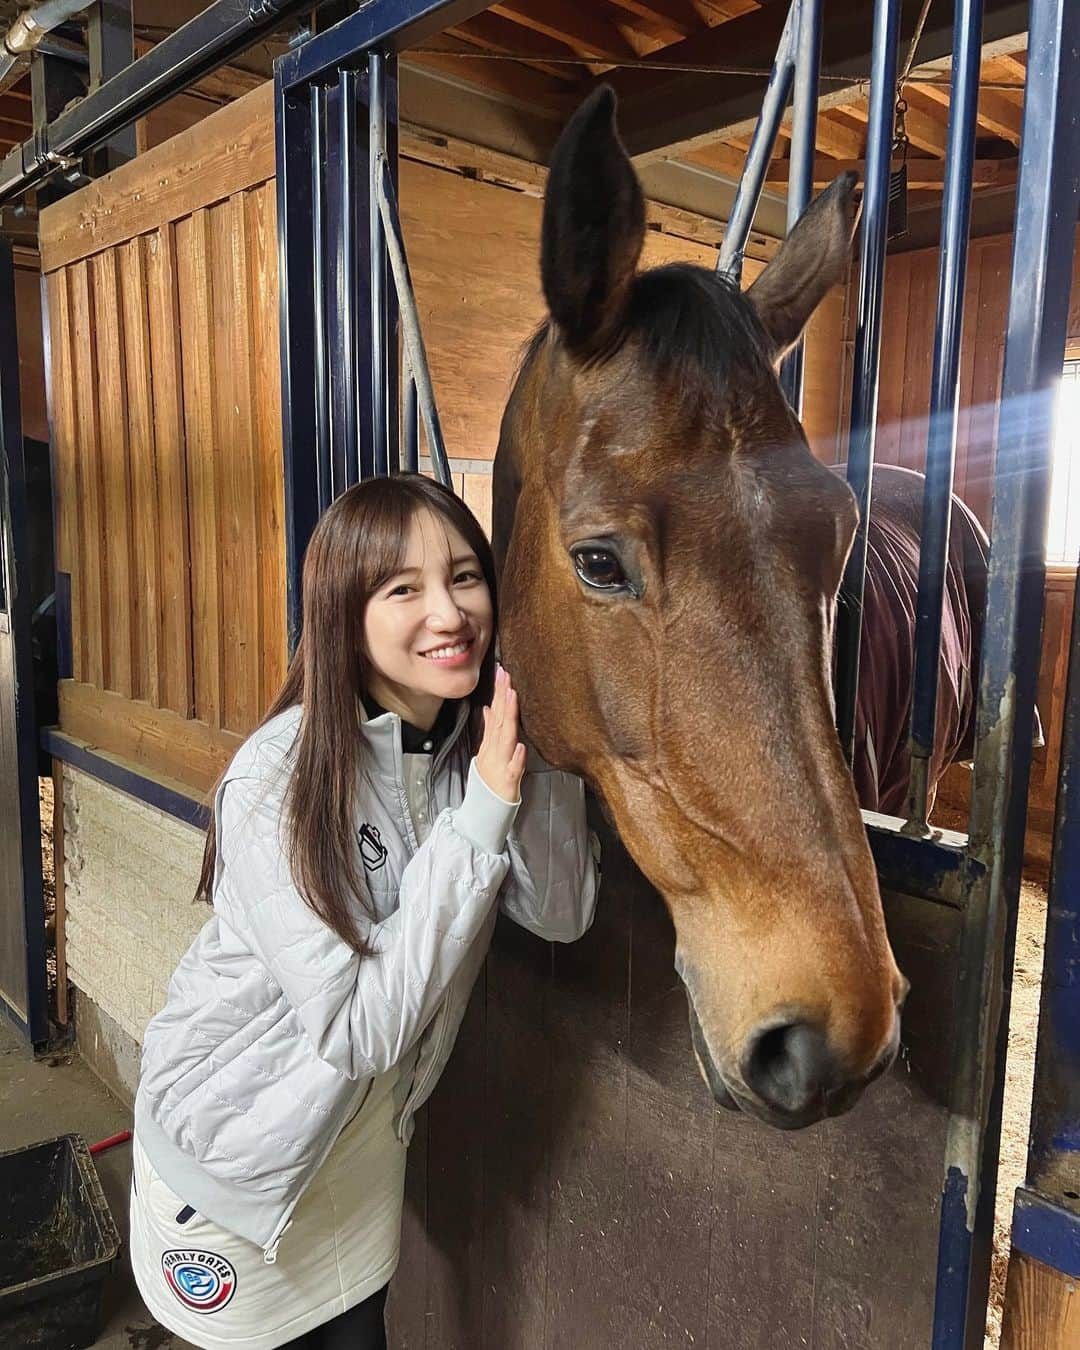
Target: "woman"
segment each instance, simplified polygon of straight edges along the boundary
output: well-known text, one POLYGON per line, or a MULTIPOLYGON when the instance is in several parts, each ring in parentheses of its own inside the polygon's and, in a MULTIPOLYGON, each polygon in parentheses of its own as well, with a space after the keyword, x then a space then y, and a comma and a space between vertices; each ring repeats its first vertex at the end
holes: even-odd
POLYGON ((240 748, 216 789, 199 893, 215 910, 174 973, 166 1006, 147 1027, 136 1112, 130 1246, 137 1283, 150 1310, 168 1328, 206 1350, 385 1346, 382 1303, 398 1258, 406 1150, 414 1117, 446 1063, 493 930, 496 906, 542 937, 571 941, 591 922, 597 884, 581 781, 536 761, 527 768, 511 681, 494 663, 495 591, 491 550, 474 516, 449 491, 417 475, 368 480, 335 500, 316 527, 303 564, 304 630, 284 684, 261 727, 240 748))

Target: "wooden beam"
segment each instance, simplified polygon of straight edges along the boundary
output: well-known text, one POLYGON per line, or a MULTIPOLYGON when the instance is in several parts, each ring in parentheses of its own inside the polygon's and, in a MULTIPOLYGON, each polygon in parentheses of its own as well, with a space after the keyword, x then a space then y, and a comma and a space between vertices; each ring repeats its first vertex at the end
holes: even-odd
POLYGON ((1080 1283, 1019 1252, 1014 1248, 1010 1256, 1000 1350, 1072 1350, 1080 1341, 1080 1283))
MULTIPOLYGON (((1015 184, 1017 175, 1017 161, 1013 159, 977 159, 973 166, 973 186, 977 188, 1008 186, 1015 184)), ((947 165, 942 160, 909 158, 907 162, 908 186, 910 190, 943 190, 947 165)), ((849 171, 857 172, 861 184, 864 178, 865 164, 864 159, 842 160, 819 158, 815 163, 814 180, 815 191, 828 186, 839 174, 849 171)), ((790 173, 790 160, 777 160, 768 168, 765 183, 773 185, 787 185, 790 173)))
MULTIPOLYGON (((909 87, 904 94, 909 106, 904 118, 906 133, 911 145, 938 158, 944 158, 947 145, 947 120, 940 117, 934 104, 929 105, 934 110, 928 112, 914 87, 909 87)), ((869 113, 867 100, 861 99, 843 107, 845 113, 866 123, 869 113)))
POLYGON ((610 0, 611 4, 634 16, 647 20, 661 30, 671 35, 669 42, 681 39, 701 30, 706 26, 690 0, 610 0))
MULTIPOLYGON (((1012 94, 999 90, 981 89, 979 95, 977 109, 977 127, 1018 147, 1020 143, 1022 116, 1022 93, 1012 94)), ((928 111, 933 108, 949 109, 950 103, 950 91, 948 85, 935 85, 921 84, 906 87, 905 96, 912 107, 920 107, 928 111)))
POLYGON ((573 56, 571 49, 565 45, 490 12, 485 12, 473 18, 466 24, 447 30, 448 34, 489 52, 527 57, 530 66, 560 80, 577 82, 581 79, 582 68, 575 65, 545 65, 545 59, 573 56))
POLYGON ((477 59, 469 60, 468 54, 478 49, 445 33, 426 41, 424 51, 406 51, 403 58, 406 64, 420 66, 436 71, 463 85, 490 91, 521 106, 546 110, 567 117, 578 102, 567 83, 518 62, 477 59))
MULTIPOLYGON (((706 73, 680 73, 644 70, 617 70, 608 77, 621 97, 620 126, 628 151, 642 162, 663 158, 753 126, 760 110, 764 77, 719 77, 706 73)), ((769 69, 785 18, 785 5, 771 5, 690 37, 663 50, 652 59, 698 65, 737 65, 753 69, 769 69)), ((851 6, 837 22, 825 25, 821 66, 838 80, 831 80, 818 108, 835 106, 851 98, 846 89, 854 87, 856 97, 865 96, 870 64, 872 17, 870 6, 851 6)), ((1014 49, 1026 43, 1027 8, 1023 0, 986 0, 983 28, 984 51, 1014 49)), ((919 53, 925 62, 938 61, 953 51, 952 13, 934 7, 920 42, 919 53)), ((901 43, 909 42, 922 7, 922 0, 902 0, 901 43)))
POLYGON ((490 11, 532 30, 564 43, 580 55, 604 58, 616 61, 625 57, 637 58, 637 51, 616 26, 589 9, 563 0, 543 0, 542 7, 533 0, 504 0, 490 7, 490 11))
POLYGON ((860 126, 854 126, 843 116, 834 115, 834 109, 819 114, 816 131, 816 148, 823 153, 838 159, 856 159, 863 154, 865 147, 865 130, 860 126))

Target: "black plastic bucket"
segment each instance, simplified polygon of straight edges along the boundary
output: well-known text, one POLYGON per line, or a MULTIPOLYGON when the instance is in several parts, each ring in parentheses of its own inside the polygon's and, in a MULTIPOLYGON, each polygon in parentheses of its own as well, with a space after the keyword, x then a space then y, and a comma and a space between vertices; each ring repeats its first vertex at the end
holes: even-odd
POLYGON ((71 1134, 0 1154, 0 1346, 8 1350, 78 1350, 92 1346, 98 1335, 104 1281, 117 1259, 121 1242, 86 1143, 80 1136, 71 1134))

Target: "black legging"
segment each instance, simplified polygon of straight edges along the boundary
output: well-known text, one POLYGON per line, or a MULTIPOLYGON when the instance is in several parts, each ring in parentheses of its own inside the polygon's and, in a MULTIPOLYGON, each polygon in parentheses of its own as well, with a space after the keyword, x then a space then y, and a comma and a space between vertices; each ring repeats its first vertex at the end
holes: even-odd
POLYGON ((303 1336, 287 1343, 281 1350, 386 1350, 387 1344, 385 1331, 384 1312, 387 1291, 385 1287, 351 1309, 303 1336))

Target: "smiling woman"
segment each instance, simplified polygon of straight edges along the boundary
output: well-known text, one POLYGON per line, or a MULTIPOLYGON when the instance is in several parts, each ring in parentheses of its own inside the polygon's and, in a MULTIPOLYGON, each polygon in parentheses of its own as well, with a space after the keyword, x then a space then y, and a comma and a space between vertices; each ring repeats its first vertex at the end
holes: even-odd
POLYGON ((433 1088, 449 1056, 493 930, 497 907, 541 937, 571 941, 591 922, 597 884, 581 780, 537 762, 526 775, 514 689, 493 658, 496 609, 491 549, 469 508, 436 483, 408 474, 367 480, 337 497, 316 526, 303 565, 304 628, 288 674, 263 723, 239 750, 216 788, 200 891, 215 911, 174 974, 167 1005, 147 1028, 137 1104, 131 1249, 139 1290, 159 1321, 205 1350, 307 1345, 306 1332, 333 1320, 354 1350, 383 1347, 382 1303, 399 1251, 405 1156, 414 1114, 433 1088))

